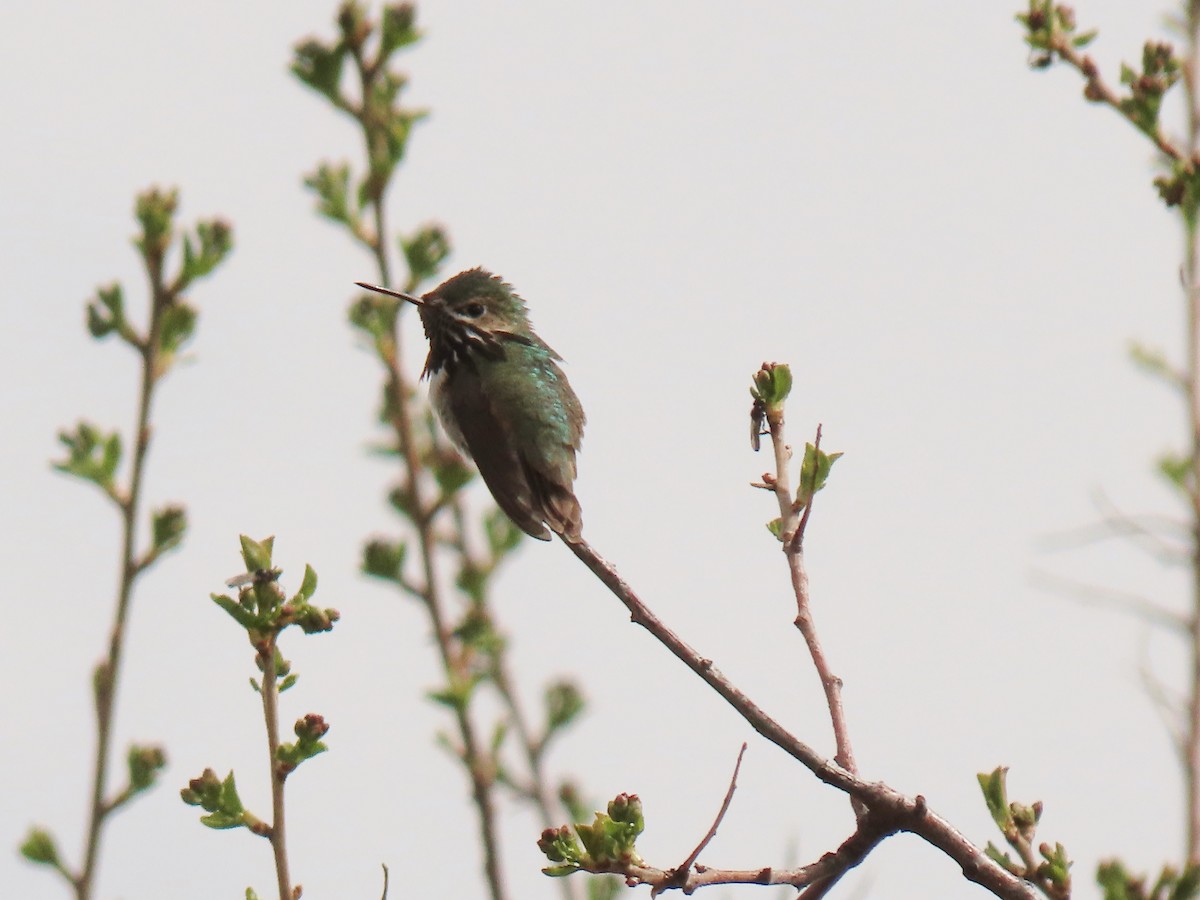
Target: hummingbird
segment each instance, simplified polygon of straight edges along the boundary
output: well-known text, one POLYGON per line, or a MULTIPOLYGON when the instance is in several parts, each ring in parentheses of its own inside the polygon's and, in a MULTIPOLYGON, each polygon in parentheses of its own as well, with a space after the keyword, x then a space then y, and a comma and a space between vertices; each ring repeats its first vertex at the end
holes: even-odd
POLYGON ((459 273, 420 297, 361 282, 357 286, 416 304, 430 346, 421 377, 429 380, 431 402, 446 433, 474 462, 499 507, 522 531, 539 540, 551 540, 551 530, 571 542, 581 539, 582 512, 572 486, 577 473, 576 460, 586 419, 581 404, 558 363, 562 358, 534 332, 525 302, 504 279, 478 267, 459 273))

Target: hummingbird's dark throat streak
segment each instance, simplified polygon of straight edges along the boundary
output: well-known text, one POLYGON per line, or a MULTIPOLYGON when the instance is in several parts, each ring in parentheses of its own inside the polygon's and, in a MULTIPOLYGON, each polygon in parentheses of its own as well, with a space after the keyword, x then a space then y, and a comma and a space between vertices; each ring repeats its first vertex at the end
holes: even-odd
POLYGON ((562 358, 533 331, 524 301, 499 277, 479 268, 460 273, 421 297, 361 282, 357 286, 416 304, 430 347, 421 378, 429 378, 431 400, 445 431, 456 445, 472 458, 498 505, 519 528, 537 539, 550 540, 552 530, 571 542, 581 540, 581 509, 572 489, 585 417, 580 403, 558 363, 562 358))

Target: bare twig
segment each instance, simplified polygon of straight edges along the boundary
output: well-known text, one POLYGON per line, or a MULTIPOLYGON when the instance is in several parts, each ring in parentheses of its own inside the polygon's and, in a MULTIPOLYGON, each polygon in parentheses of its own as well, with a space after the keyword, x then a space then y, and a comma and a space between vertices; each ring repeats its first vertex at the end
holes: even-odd
POLYGON ((1143 640, 1139 655, 1138 675, 1143 689, 1146 693, 1167 732, 1173 747, 1182 764, 1185 760, 1186 748, 1185 734, 1182 726, 1185 719, 1186 707, 1181 698, 1174 696, 1153 671, 1146 641, 1143 640))
MULTIPOLYGON (((850 849, 821 872, 828 874, 855 865, 886 835, 901 830, 916 834, 954 860, 961 868, 965 877, 1005 899, 1035 900, 1038 896, 1031 887, 999 866, 946 821, 928 809, 922 797, 910 798, 881 782, 866 782, 836 763, 826 759, 789 732, 734 685, 713 665, 713 661, 700 655, 652 613, 612 566, 584 540, 572 541, 563 538, 563 542, 630 611, 632 622, 643 627, 723 698, 761 735, 808 768, 818 779, 859 799, 869 810, 861 819, 850 849)), ((759 870, 762 879, 771 879, 771 869, 759 870)), ((762 880, 750 883, 793 883, 762 880)))
POLYGON ((151 434, 150 416, 155 389, 162 374, 160 349, 163 317, 172 298, 163 281, 161 257, 152 248, 144 253, 152 299, 147 333, 133 343, 141 357, 141 379, 137 414, 134 430, 134 450, 127 494, 116 496, 122 520, 121 572, 107 656, 96 668, 93 681, 96 716, 97 741, 92 774, 92 787, 83 866, 72 882, 77 900, 87 900, 91 897, 98 864, 102 829, 105 819, 117 806, 106 796, 108 767, 111 754, 114 708, 123 655, 125 634, 135 581, 145 568, 137 564, 136 527, 141 511, 141 495, 151 434))
MULTIPOLYGON (((378 347, 386 372, 386 383, 392 427, 406 471, 408 489, 416 513, 412 520, 416 529, 423 583, 408 588, 425 606, 443 669, 449 677, 466 676, 462 656, 455 647, 441 594, 436 557, 437 540, 434 519, 441 506, 440 501, 426 499, 422 465, 414 433, 411 400, 414 392, 405 374, 399 314, 390 341, 378 347)), ((471 783, 471 794, 478 814, 485 875, 492 900, 504 900, 506 894, 501 868, 497 817, 493 795, 494 778, 469 713, 458 704, 453 709, 461 746, 459 753, 471 783)), ((382 285, 391 283, 391 268, 388 255, 385 198, 389 179, 371 176, 366 181, 367 199, 373 224, 372 229, 352 228, 353 235, 372 252, 382 285)), ((383 60, 366 61, 360 44, 352 44, 351 52, 358 74, 362 98, 369 97, 383 60)), ((355 118, 361 129, 365 148, 380 140, 379 125, 369 113, 365 100, 362 105, 336 104, 355 118)), ((419 284, 411 271, 404 290, 411 293, 419 284)))
MULTIPOLYGON (((1200 862, 1200 232, 1194 217, 1183 216, 1185 235, 1184 281, 1187 324, 1186 370, 1188 382, 1186 391, 1191 458, 1191 475, 1189 488, 1192 518, 1192 565, 1191 666, 1184 750, 1186 793, 1186 858, 1189 863, 1200 862)), ((1189 159, 1194 159, 1200 149, 1200 2, 1189 0, 1186 4, 1186 52, 1184 62, 1185 103, 1187 120, 1186 149, 1189 159)))
POLYGON ((1052 552, 1086 546, 1111 538, 1125 538, 1158 561, 1168 565, 1178 565, 1190 562, 1190 553, 1187 543, 1189 536, 1186 524, 1170 517, 1161 515, 1130 515, 1122 512, 1101 490, 1093 492, 1093 499, 1103 516, 1101 521, 1090 525, 1044 536, 1039 542, 1041 551, 1052 552), (1177 543, 1170 542, 1164 535, 1177 539, 1177 543))
POLYGON ((276 665, 276 636, 272 635, 258 649, 262 672, 261 695, 267 735, 269 765, 272 801, 272 821, 267 835, 272 845, 280 900, 293 900, 286 844, 285 787, 286 773, 276 754, 279 748, 278 697, 278 687, 276 665))
POLYGON ((700 854, 716 835, 718 829, 730 806, 737 784, 737 778, 747 745, 744 741, 739 752, 726 794, 716 817, 709 830, 685 860, 678 866, 668 872, 668 881, 686 882, 687 876, 700 854))
MULTIPOLYGON (((790 482, 789 465, 792 450, 785 440, 783 408, 779 405, 767 408, 766 418, 774 452, 775 471, 771 480, 781 515, 780 536, 784 546, 797 608, 794 624, 803 636, 818 674, 825 695, 836 745, 835 762, 850 773, 857 771, 841 696, 842 680, 833 673, 818 636, 812 613, 809 594, 809 582, 803 554, 803 537, 814 501, 810 497, 802 516, 796 506, 790 482)), ((818 425, 814 446, 819 450, 821 429, 818 425)), ((855 815, 861 815, 864 810, 855 804, 855 815)))
POLYGON ((1078 581, 1039 570, 1032 570, 1030 580, 1033 585, 1073 600, 1082 604, 1113 609, 1131 615, 1148 623, 1165 629, 1174 634, 1188 636, 1190 624, 1182 615, 1163 608, 1146 598, 1134 593, 1078 581))

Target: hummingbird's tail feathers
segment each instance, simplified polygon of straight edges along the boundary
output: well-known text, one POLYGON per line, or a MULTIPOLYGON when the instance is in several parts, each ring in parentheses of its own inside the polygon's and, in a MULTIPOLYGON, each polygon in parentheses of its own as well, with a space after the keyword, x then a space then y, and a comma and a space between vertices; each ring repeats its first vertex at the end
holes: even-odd
POLYGON ((552 530, 570 540, 577 540, 581 537, 582 527, 582 514, 580 504, 572 492, 565 491, 550 499, 545 508, 546 520, 552 530))
POLYGON ((545 474, 523 459, 523 467, 530 490, 532 513, 539 521, 544 522, 556 533, 572 539, 579 539, 582 527, 582 513, 580 505, 572 490, 570 481, 565 484, 545 474))
POLYGON ((545 519, 531 493, 522 483, 515 481, 518 491, 508 489, 514 485, 513 480, 497 485, 485 477, 485 481, 502 511, 525 533, 538 540, 549 541, 553 537, 545 524, 545 519))

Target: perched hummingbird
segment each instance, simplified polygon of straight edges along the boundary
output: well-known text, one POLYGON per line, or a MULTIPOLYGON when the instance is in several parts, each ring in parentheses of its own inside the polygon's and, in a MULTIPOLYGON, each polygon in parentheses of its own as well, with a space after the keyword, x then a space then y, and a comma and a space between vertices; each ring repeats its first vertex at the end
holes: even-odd
POLYGON ((532 537, 550 541, 550 529, 571 541, 581 538, 581 507, 572 490, 586 414, 557 361, 562 358, 533 331, 524 302, 503 279, 479 267, 459 273, 420 298, 358 281, 358 286, 416 304, 430 347, 421 378, 429 378, 431 401, 445 430, 456 445, 473 459, 498 505, 516 525, 532 537))

